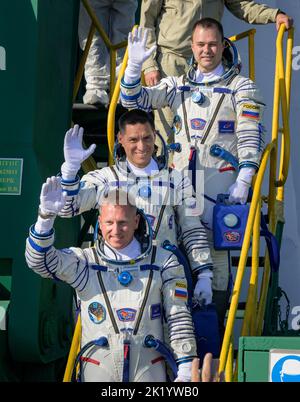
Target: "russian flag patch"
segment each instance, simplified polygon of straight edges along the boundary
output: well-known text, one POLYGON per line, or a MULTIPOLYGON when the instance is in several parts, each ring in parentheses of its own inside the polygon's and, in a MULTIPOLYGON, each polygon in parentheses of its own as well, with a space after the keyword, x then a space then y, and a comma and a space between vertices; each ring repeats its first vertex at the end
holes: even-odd
POLYGON ((176 282, 175 287, 174 296, 177 298, 185 299, 186 300, 188 296, 187 289, 187 285, 185 283, 181 282, 176 282))
POLYGON ((243 106, 241 115, 244 117, 255 119, 259 119, 260 115, 260 107, 256 105, 252 104, 244 104, 243 106))

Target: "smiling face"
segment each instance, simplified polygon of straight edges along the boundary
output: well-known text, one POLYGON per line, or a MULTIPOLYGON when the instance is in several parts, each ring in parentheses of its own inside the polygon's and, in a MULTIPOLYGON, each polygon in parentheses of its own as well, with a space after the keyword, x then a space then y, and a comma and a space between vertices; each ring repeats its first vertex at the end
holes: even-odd
POLYGON ((207 73, 212 71, 219 65, 221 61, 224 48, 222 38, 220 33, 216 27, 209 27, 205 28, 198 26, 195 30, 192 37, 192 48, 193 54, 195 59, 198 64, 198 69, 203 73, 207 73))
POLYGON ((119 142, 123 147, 125 151, 127 159, 135 166, 139 168, 144 168, 150 163, 154 150, 155 138, 155 134, 150 124, 147 121, 147 123, 126 124, 124 131, 120 132, 118 138, 119 142))
POLYGON ((101 213, 98 219, 103 238, 104 238, 105 242, 115 249, 122 249, 128 245, 133 239, 135 230, 138 228, 140 216, 136 214, 136 208, 128 205, 114 205, 108 204, 101 207, 101 213))

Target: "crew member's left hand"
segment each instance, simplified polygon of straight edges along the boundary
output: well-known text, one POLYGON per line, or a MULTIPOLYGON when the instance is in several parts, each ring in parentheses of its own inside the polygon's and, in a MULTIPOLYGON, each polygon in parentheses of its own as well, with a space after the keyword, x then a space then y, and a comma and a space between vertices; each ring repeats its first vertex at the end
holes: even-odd
POLYGON ((235 182, 230 186, 228 190, 229 194, 229 203, 233 204, 238 203, 245 204, 247 201, 248 196, 250 187, 251 187, 252 177, 253 177, 255 173, 255 169, 250 167, 244 167, 246 168, 241 168, 241 169, 235 182))

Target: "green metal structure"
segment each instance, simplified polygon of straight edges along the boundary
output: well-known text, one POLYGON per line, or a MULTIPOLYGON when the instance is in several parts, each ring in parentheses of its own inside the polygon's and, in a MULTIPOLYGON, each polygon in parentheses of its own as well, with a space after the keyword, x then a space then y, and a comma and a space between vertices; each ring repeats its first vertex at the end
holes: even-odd
POLYGON ((238 382, 268 382, 269 364, 269 353, 271 349, 289 349, 300 350, 300 337, 278 337, 272 336, 273 337, 262 336, 260 337, 240 337, 239 342, 238 376, 238 382))
MULTIPOLYGON (((65 131, 70 126, 72 106, 72 94, 77 43, 77 33, 79 0, 3 0, 1 4, 0 23, 0 46, 5 49, 5 68, 0 70, 1 94, 0 100, 1 120, 0 157, 0 205, 1 227, 0 260, 0 381, 59 380, 69 348, 73 328, 72 307, 72 290, 67 286, 58 282, 42 279, 27 268, 24 257, 25 243, 29 227, 36 219, 41 185, 47 176, 54 175, 58 172, 63 159, 62 145, 65 131)), ((61 222, 58 218, 55 225, 57 245, 63 247, 76 244, 76 239, 79 228, 79 220, 75 219, 61 222)))

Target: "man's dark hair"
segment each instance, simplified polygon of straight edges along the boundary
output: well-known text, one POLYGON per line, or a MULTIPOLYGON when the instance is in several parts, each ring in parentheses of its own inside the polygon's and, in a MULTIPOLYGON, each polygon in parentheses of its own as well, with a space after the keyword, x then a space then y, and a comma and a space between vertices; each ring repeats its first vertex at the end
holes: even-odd
POLYGON ((217 29, 221 36, 222 42, 224 38, 224 33, 222 24, 216 20, 212 18, 210 18, 206 17, 208 18, 203 18, 199 20, 196 21, 192 29, 192 40, 195 31, 197 27, 206 28, 212 28, 212 27, 217 29))
POLYGON ((145 111, 138 109, 133 109, 129 111, 128 111, 121 115, 121 116, 118 121, 119 130, 120 132, 124 132, 127 125, 144 124, 149 123, 152 129, 155 130, 155 127, 153 118, 151 114, 145 112, 145 111))

